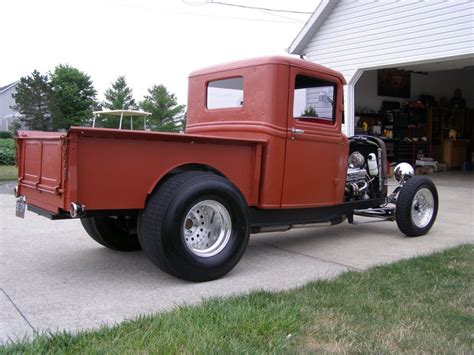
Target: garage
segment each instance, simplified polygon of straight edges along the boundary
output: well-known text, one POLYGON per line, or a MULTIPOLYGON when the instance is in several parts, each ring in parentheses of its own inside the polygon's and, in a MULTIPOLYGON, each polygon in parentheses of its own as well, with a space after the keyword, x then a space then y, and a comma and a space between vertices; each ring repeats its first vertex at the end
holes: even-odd
POLYGON ((386 143, 390 162, 408 162, 417 168, 418 173, 430 173, 437 170, 472 169, 474 142, 473 130, 474 114, 474 19, 474 3, 470 1, 383 1, 322 0, 308 21, 290 45, 288 52, 339 71, 344 75, 347 83, 344 94, 345 130, 348 135, 367 134, 381 137, 386 143))
POLYGON ((396 162, 407 162, 417 167, 420 173, 430 173, 434 170, 460 169, 467 170, 472 168, 472 156, 474 139, 472 125, 474 119, 474 66, 471 58, 466 59, 450 60, 364 71, 355 84, 355 104, 354 133, 374 135, 383 138, 386 144, 389 160, 396 162))

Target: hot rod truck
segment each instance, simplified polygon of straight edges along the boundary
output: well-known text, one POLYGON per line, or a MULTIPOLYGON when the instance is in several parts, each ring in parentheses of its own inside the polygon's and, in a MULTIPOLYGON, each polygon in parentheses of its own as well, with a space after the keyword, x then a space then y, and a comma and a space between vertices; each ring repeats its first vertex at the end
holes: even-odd
POLYGON ((21 215, 25 208, 53 219, 80 218, 85 231, 97 242, 108 248, 124 251, 142 249, 151 261, 164 271, 186 280, 203 281, 219 278, 231 270, 243 255, 251 233, 280 231, 323 224, 354 223, 354 215, 396 221, 401 232, 410 237, 425 235, 435 222, 438 206, 438 193, 433 183, 425 177, 413 176, 413 167, 403 162, 394 169, 399 184, 392 193, 388 193, 385 145, 381 139, 368 136, 347 137, 342 132, 344 79, 340 73, 307 61, 286 57, 268 57, 240 61, 199 70, 190 75, 186 132, 180 134, 84 127, 73 127, 66 133, 20 131, 17 138, 18 185, 16 189, 17 213, 21 215))

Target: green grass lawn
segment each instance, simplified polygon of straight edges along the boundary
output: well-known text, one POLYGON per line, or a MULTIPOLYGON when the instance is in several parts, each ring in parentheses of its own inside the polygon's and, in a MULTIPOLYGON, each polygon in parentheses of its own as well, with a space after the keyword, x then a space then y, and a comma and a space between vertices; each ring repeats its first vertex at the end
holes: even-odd
POLYGON ((0 165, 0 181, 5 181, 16 180, 17 178, 17 167, 15 166, 0 165))
POLYGON ((430 353, 472 353, 474 340, 472 333, 474 326, 473 306, 474 284, 474 246, 467 245, 434 255, 417 258, 371 269, 366 272, 350 272, 332 280, 311 283, 301 289, 278 293, 259 292, 244 296, 222 299, 212 299, 194 307, 181 307, 173 311, 126 322, 111 328, 104 327, 97 331, 82 332, 76 335, 62 334, 38 336, 33 342, 21 342, 0 349, 0 353, 138 353, 197 353, 340 352, 376 353, 399 352, 430 353))

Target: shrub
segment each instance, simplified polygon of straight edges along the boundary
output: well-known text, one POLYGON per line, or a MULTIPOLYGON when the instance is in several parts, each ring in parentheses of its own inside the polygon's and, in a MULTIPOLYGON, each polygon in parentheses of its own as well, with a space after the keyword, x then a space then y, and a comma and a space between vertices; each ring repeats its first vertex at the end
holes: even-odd
POLYGON ((16 120, 12 122, 11 123, 9 129, 12 136, 17 136, 18 134, 18 130, 22 128, 22 127, 21 123, 17 120, 16 120))
POLYGON ((0 139, 0 165, 15 165, 16 156, 16 152, 15 141, 10 138, 6 138, 8 139, 2 138, 4 139, 0 139))
POLYGON ((302 117, 318 117, 318 115, 314 107, 310 106, 307 106, 302 114, 302 117))
POLYGON ((12 138, 12 133, 8 131, 0 131, 0 139, 12 138))

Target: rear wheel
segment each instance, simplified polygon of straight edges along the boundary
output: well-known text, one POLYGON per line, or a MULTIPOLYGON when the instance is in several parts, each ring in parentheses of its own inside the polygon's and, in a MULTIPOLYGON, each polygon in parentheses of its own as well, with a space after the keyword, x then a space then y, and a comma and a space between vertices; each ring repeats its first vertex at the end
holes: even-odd
POLYGON ((84 228, 91 238, 95 240, 98 243, 110 249, 121 251, 133 251, 141 249, 136 230, 136 217, 90 217, 88 218, 81 218, 81 222, 84 228))
POLYGON ((145 253, 154 264, 164 271, 186 280, 199 282, 216 279, 228 273, 238 262, 246 249, 249 240, 248 211, 246 202, 236 187, 225 178, 205 172, 185 172, 170 178, 153 193, 138 221, 140 242, 145 253))
POLYGON ((398 196, 396 206, 396 221, 400 231, 408 236, 413 237, 424 235, 430 230, 436 219, 438 208, 438 196, 436 188, 432 181, 424 177, 412 177, 402 187, 398 196))

